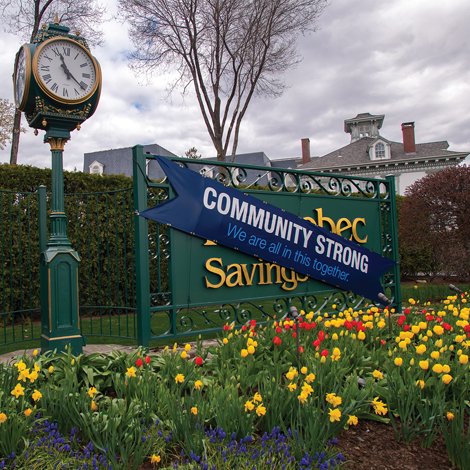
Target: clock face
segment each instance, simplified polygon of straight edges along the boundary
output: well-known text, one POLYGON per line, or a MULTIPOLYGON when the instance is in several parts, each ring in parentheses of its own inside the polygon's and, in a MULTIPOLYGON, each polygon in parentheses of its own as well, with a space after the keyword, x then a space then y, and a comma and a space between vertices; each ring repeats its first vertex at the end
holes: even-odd
POLYGON ((30 76, 30 54, 28 45, 24 45, 19 51, 16 57, 14 76, 14 83, 15 101, 17 108, 22 110, 25 104, 29 90, 30 76))
POLYGON ((63 103, 80 103, 89 98, 95 91, 100 80, 99 66, 89 52, 77 42, 67 38, 57 37, 43 42, 36 51, 33 58, 33 71, 37 82, 43 91, 54 99, 63 103))

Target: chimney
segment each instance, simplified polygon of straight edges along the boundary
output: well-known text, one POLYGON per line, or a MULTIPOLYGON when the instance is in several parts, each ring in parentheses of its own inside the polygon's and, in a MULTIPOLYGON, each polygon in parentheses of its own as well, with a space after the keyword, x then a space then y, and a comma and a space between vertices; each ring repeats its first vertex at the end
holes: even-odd
POLYGON ((310 162, 310 142, 309 138, 303 138, 305 139, 301 139, 302 153, 302 164, 306 164, 306 163, 310 162))
POLYGON ((414 130, 414 122, 409 122, 407 123, 402 123, 402 130, 403 138, 404 152, 407 154, 411 154, 416 153, 415 139, 414 130))

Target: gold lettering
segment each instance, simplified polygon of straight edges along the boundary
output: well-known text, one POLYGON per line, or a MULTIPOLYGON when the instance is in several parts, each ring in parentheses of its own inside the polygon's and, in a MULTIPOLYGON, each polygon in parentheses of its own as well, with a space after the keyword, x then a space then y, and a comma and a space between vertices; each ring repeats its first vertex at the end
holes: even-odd
POLYGON ((266 271, 266 277, 267 279, 266 284, 272 284, 271 275, 271 271, 274 267, 275 268, 277 272, 277 278, 275 282, 276 283, 281 283, 280 267, 281 266, 268 263, 265 263, 266 271))
POLYGON ((351 228, 352 225, 350 221, 346 218, 342 218, 338 220, 336 226, 336 233, 341 236, 342 236, 342 232, 350 228, 351 228), (341 227, 341 226, 343 222, 346 224, 344 227, 341 227))
POLYGON ((368 234, 364 239, 359 238, 358 234, 357 233, 357 223, 361 222, 364 226, 366 225, 365 220, 364 218, 358 218, 354 220, 352 226, 352 232, 353 236, 358 243, 366 243, 368 238, 368 234))
POLYGON ((318 222, 318 226, 323 227, 323 221, 327 222, 330 226, 330 230, 332 233, 336 233, 336 226, 332 219, 327 217, 323 217, 322 213, 323 209, 322 208, 318 208, 317 210, 316 208, 318 222))
POLYGON ((249 276, 246 263, 241 265, 241 266, 247 287, 248 286, 252 285, 253 278, 256 271, 256 266, 257 268, 258 264, 252 264, 251 276, 249 276))
POLYGON ((221 269, 211 265, 212 262, 218 262, 222 267, 222 259, 220 258, 211 258, 206 261, 205 267, 208 271, 217 275, 220 276, 221 280, 218 284, 213 284, 208 281, 207 276, 205 277, 206 285, 207 288, 212 288, 216 289, 221 287, 225 282, 226 278, 225 272, 221 269))
POLYGON ((282 276, 285 282, 282 284, 281 288, 288 291, 296 289, 297 285, 296 273, 292 269, 290 270, 291 276, 291 278, 288 278, 286 274, 286 268, 283 267, 281 270, 282 276), (286 283, 293 283, 292 287, 288 287, 286 283))
POLYGON ((259 266, 259 274, 260 280, 258 284, 259 285, 263 285, 267 284, 264 281, 264 274, 263 263, 257 263, 259 264, 255 264, 255 266, 259 266))
POLYGON ((309 277, 307 274, 303 279, 297 272, 297 281, 301 282, 305 282, 306 281, 310 278, 309 277))
POLYGON ((226 285, 229 287, 234 287, 238 285, 242 286, 243 285, 242 273, 241 266, 238 264, 232 264, 227 266, 227 270, 226 285), (234 268, 236 269, 232 273, 228 274, 229 270, 233 268, 234 268), (235 278, 237 279, 233 282, 232 283, 232 278, 236 277, 235 278))

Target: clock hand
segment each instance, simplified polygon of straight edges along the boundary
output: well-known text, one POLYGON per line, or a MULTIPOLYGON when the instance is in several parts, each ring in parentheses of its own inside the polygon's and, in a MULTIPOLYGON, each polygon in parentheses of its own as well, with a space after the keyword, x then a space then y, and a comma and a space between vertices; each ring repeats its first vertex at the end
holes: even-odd
POLYGON ((65 63, 65 61, 62 54, 59 54, 60 58, 61 58, 62 64, 60 65, 63 69, 66 75, 68 80, 71 78, 84 90, 86 89, 86 85, 85 88, 72 74, 69 70, 65 63))

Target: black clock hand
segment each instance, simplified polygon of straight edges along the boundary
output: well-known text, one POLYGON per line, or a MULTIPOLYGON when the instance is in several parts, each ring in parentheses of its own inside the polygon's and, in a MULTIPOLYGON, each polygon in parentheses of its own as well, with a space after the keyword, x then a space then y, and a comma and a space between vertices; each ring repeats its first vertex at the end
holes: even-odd
POLYGON ((62 55, 63 54, 59 54, 60 58, 61 58, 62 64, 60 65, 63 69, 66 75, 68 80, 71 78, 77 83, 80 87, 81 88, 85 90, 86 88, 75 78, 69 70, 65 63, 65 61, 62 55))

